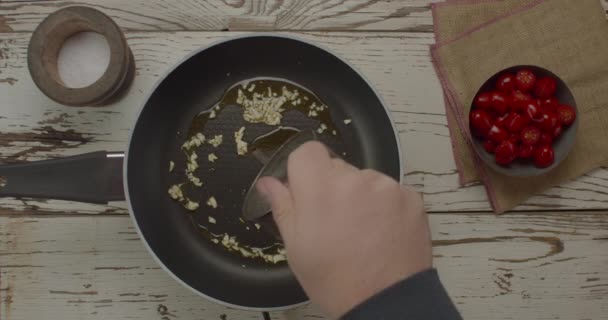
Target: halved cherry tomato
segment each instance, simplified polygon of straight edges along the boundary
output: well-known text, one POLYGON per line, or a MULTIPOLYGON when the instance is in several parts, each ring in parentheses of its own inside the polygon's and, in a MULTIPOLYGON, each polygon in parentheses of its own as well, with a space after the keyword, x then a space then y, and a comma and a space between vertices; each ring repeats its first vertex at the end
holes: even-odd
POLYGON ((519 112, 523 109, 523 102, 527 101, 532 99, 532 96, 529 95, 518 90, 514 90, 510 96, 509 98, 510 106, 512 110, 512 111, 519 112))
POLYGON ((520 135, 522 143, 525 145, 535 146, 540 140, 541 136, 541 132, 537 127, 531 126, 527 126, 522 130, 520 135))
POLYGON ((554 94, 556 90, 556 81, 551 77, 544 77, 537 80, 534 88, 534 92, 535 96, 541 99, 546 99, 554 95, 554 94))
POLYGON ((538 121, 537 122, 540 129, 546 132, 552 132, 559 122, 559 121, 556 114, 547 111, 543 111, 538 121))
POLYGON ((569 126, 575 121, 576 117, 576 113, 573 107, 572 107, 568 105, 559 105, 557 108, 557 115, 561 123, 566 126, 569 126))
POLYGON ((503 73, 498 79, 496 84, 496 88, 500 91, 506 94, 510 93, 514 90, 515 86, 515 77, 513 74, 509 73, 503 73))
POLYGON ((492 119, 490 115, 486 111, 477 109, 471 111, 470 116, 470 120, 471 126, 479 132, 484 137, 492 127, 492 119))
POLYGON ((501 165, 506 166, 513 162, 517 157, 518 153, 516 147, 516 146, 513 142, 509 140, 505 140, 496 147, 495 152, 495 160, 497 164, 501 165))
POLYGON ((534 162, 536 166, 540 168, 544 168, 548 167, 553 164, 554 160, 554 151, 552 147, 548 145, 544 145, 537 148, 534 153, 534 162))
POLYGON ((489 139, 497 143, 501 143, 509 138, 509 136, 508 132, 504 129, 495 125, 493 125, 487 134, 488 139, 489 139))
POLYGON ((484 149, 489 153, 494 153, 496 146, 496 145, 493 141, 489 140, 485 140, 483 144, 484 149))
POLYGON ((505 121, 505 128, 511 132, 513 133, 517 133, 519 132, 528 124, 529 120, 526 116, 522 116, 516 113, 509 113, 509 115, 505 121))
POLYGON ((518 89, 525 93, 527 92, 534 87, 536 81, 536 77, 533 72, 527 69, 522 69, 517 72, 515 84, 518 89))
POLYGON ((477 108, 484 109, 488 110, 491 106, 490 92, 481 92, 475 99, 474 104, 477 108))
POLYGON ((542 133, 540 137, 539 144, 539 145, 544 146, 551 146, 553 142, 553 135, 548 133, 542 133))
POLYGON ((506 95, 501 92, 497 91, 490 92, 491 107, 498 115, 502 115, 506 113, 507 112, 509 107, 507 102, 507 98, 506 95))
POLYGON ((539 119, 540 115, 540 107, 537 100, 528 100, 524 102, 522 102, 523 109, 522 110, 522 114, 526 115, 529 119, 539 119))
POLYGON ((557 125, 554 129, 553 134, 553 136, 556 140, 556 138, 560 137, 563 131, 563 129, 562 125, 557 125))
POLYGON ((519 155, 518 153, 519 158, 526 159, 532 157, 533 154, 535 149, 534 146, 530 145, 524 145, 519 148, 519 155))
POLYGON ((552 112, 557 112, 557 106, 559 105, 559 101, 555 97, 551 97, 546 99, 541 100, 541 106, 544 110, 552 112))

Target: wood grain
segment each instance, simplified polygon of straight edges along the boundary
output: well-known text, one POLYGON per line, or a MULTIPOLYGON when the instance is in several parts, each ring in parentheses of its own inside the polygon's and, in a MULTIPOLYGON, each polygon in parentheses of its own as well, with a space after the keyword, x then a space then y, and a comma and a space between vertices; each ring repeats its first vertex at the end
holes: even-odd
MULTIPOLYGON (((200 298, 170 278, 153 260, 143 246, 129 217, 68 217, 14 217, 0 217, 0 319, 202 319, 220 319, 220 314, 226 314, 228 319, 261 319, 259 313, 230 310, 200 298)), ((578 213, 558 214, 514 214, 504 218, 486 214, 434 214, 430 216, 435 248, 435 263, 449 292, 466 319, 602 319, 608 312, 608 218, 603 213, 578 213)), ((323 318, 311 306, 293 311, 273 313, 273 319, 323 318)))
POLYGON ((54 1, 18 1, 0 2, 0 32, 13 32, 32 31, 49 14, 61 7, 75 4, 92 6, 109 15, 126 31, 168 31, 273 30, 324 30, 339 31, 344 30, 407 31, 428 32, 432 31, 432 19, 429 5, 434 0, 409 0, 405 1, 377 0, 227 0, 208 1, 188 0, 112 0, 54 1))
MULTIPOLYGON (((3 108, 0 118, 0 158, 5 162, 31 161, 100 150, 117 151, 124 150, 139 107, 157 79, 190 52, 218 40, 242 34, 230 32, 137 32, 126 34, 137 61, 137 76, 126 98, 116 104, 102 108, 74 108, 59 105, 51 101, 36 89, 27 71, 26 56, 29 35, 24 33, 0 33, 0 79, 11 79, 0 83, 0 104, 3 108)), ((440 86, 428 55, 428 45, 434 42, 432 34, 422 33, 399 34, 370 32, 347 32, 335 33, 315 32, 311 33, 287 33, 312 41, 330 49, 356 66, 378 90, 392 112, 400 137, 404 153, 405 182, 413 185, 424 193, 428 209, 435 212, 476 210, 485 211, 490 210, 483 187, 477 186, 460 188, 451 149, 440 86)), ((588 174, 575 181, 547 191, 541 195, 532 198, 516 210, 608 209, 608 171, 603 169, 588 174)), ((2 199, 0 203, 0 213, 23 212, 36 214, 60 212, 88 213, 126 213, 124 203, 117 203, 110 206, 89 205, 62 201, 45 201, 2 199)))

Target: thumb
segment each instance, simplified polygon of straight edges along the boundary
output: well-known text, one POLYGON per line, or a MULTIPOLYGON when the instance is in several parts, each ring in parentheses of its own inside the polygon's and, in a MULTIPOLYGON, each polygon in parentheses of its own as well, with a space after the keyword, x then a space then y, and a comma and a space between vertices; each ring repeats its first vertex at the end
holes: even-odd
POLYGON ((282 234, 286 221, 293 213, 293 205, 291 193, 287 187, 274 177, 261 177, 256 184, 257 191, 261 193, 271 206, 274 219, 282 234))

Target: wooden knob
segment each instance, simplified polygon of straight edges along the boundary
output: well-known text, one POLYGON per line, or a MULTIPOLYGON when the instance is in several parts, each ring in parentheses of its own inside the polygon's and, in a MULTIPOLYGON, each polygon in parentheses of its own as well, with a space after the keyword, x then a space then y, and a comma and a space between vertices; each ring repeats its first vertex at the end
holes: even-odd
POLYGON ((28 67, 34 82, 43 93, 58 103, 71 106, 101 106, 118 100, 127 90, 134 77, 135 65, 133 56, 124 36, 117 24, 110 17, 95 9, 82 6, 71 6, 57 11, 49 15, 35 30, 30 41, 28 51, 28 67), (65 85, 59 75, 57 60, 60 50, 65 40, 75 34, 88 31, 99 33, 105 37, 109 45, 110 51, 110 58, 108 67, 101 77, 91 85, 81 88, 70 88, 65 85))

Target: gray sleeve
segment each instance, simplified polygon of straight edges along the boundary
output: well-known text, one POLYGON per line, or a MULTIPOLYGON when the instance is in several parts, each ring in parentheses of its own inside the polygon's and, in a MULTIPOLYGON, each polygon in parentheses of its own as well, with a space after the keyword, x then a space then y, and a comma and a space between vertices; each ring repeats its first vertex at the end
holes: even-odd
POLYGON ((442 284, 435 269, 429 269, 399 282, 379 293, 357 306, 342 317, 342 320, 442 320, 463 320, 455 307, 442 284))

